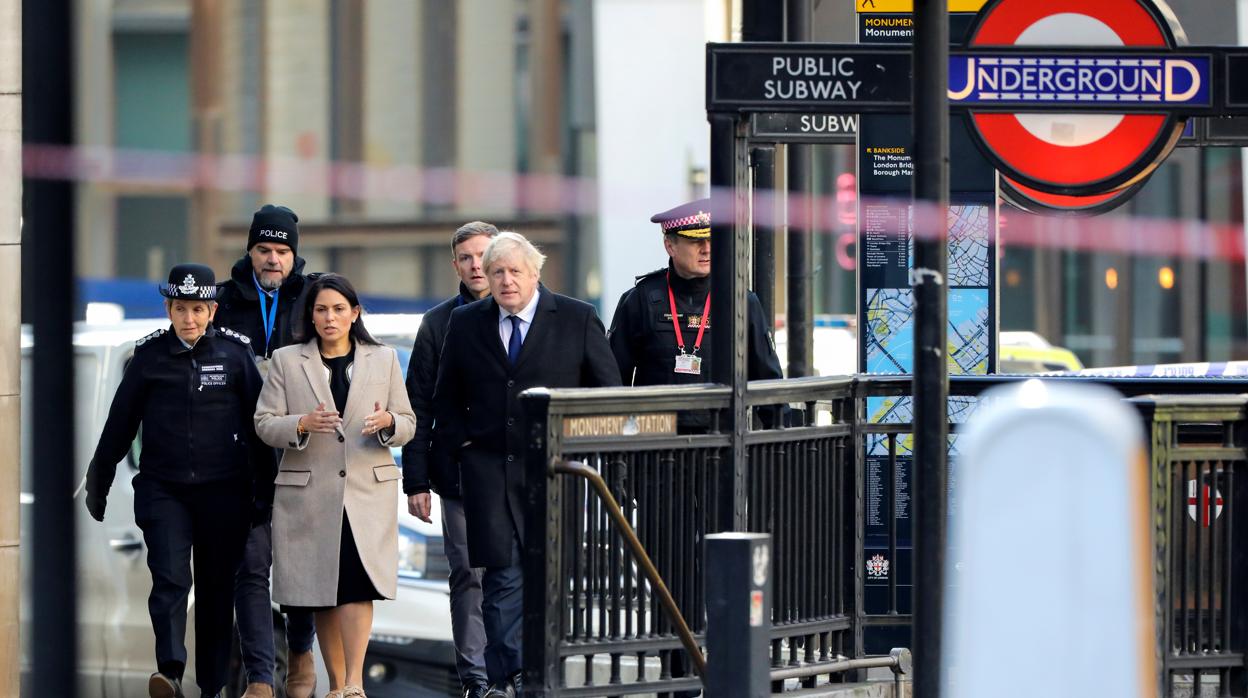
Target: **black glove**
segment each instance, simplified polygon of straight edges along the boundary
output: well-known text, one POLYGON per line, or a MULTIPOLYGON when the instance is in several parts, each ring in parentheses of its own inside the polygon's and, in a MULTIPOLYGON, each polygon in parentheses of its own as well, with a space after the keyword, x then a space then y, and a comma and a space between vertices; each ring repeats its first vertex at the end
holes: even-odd
POLYGON ((106 495, 98 495, 87 490, 85 498, 86 506, 92 518, 99 522, 103 522, 106 506, 106 495))

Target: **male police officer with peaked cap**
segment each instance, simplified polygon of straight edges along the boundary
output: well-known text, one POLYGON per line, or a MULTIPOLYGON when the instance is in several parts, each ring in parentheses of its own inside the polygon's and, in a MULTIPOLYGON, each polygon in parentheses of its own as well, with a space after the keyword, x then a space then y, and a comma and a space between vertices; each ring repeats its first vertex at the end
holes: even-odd
MULTIPOLYGON (((295 316, 307 279, 303 272, 305 261, 297 255, 299 237, 298 216, 286 206, 266 204, 254 213, 248 235, 246 254, 233 265, 230 279, 222 283, 214 326, 231 329, 249 337, 263 375, 273 351, 294 343, 293 331, 298 322, 295 316)), ((247 689, 241 698, 273 698, 275 665, 274 620, 270 591, 270 569, 272 565, 271 525, 267 521, 251 530, 236 584, 236 607, 242 660, 247 676, 247 689)), ((312 612, 292 609, 286 616, 287 663, 286 690, 287 698, 312 698, 316 681, 313 656, 314 626, 312 612)))
POLYGON ((182 696, 181 681, 186 660, 185 639, 188 596, 192 587, 191 561, 194 556, 196 608, 196 680, 204 696, 216 696, 226 684, 233 629, 232 605, 235 575, 255 512, 254 499, 270 500, 274 466, 273 451, 256 438, 252 419, 262 382, 246 337, 212 327, 217 291, 212 269, 200 264, 179 264, 170 272, 168 284, 160 288, 171 325, 140 339, 115 396, 86 477, 86 505, 95 520, 104 521, 106 498, 117 468, 142 425, 142 446, 138 473, 133 480, 135 520, 143 533, 153 583, 148 605, 156 641, 157 672, 149 678, 149 696, 163 698, 182 696))
MULTIPOLYGON (((700 383, 710 380, 710 364, 713 352, 710 343, 711 298, 710 294, 711 232, 710 199, 701 199, 655 215, 650 220, 660 225, 669 262, 666 267, 638 277, 635 286, 624 293, 617 306, 609 334, 624 385, 655 385, 700 383)), ((748 380, 783 378, 760 301, 751 291, 748 295, 749 326, 748 380)))
MULTIPOLYGON (((669 261, 666 267, 638 277, 635 286, 624 293, 616 308, 608 339, 619 367, 623 385, 661 385, 709 382, 712 353, 709 329, 712 315, 710 285, 711 226, 710 199, 701 199, 652 216, 651 222, 660 224, 669 261)), ((749 326, 748 379, 783 378, 759 299, 752 293, 748 294, 749 326)), ((698 413, 680 413, 677 427, 684 433, 705 432, 709 427, 709 416, 698 413)), ((672 677, 684 677, 688 672, 681 653, 673 653, 670 669, 672 677)), ((637 495, 641 508, 666 507, 670 501, 637 495)), ((765 423, 776 421, 774 410, 759 411, 765 423)), ((687 601, 677 589, 675 602, 689 613, 687 601)), ((698 695, 696 691, 673 694, 682 697, 698 695)), ((659 569, 666 576, 670 570, 659 569)))

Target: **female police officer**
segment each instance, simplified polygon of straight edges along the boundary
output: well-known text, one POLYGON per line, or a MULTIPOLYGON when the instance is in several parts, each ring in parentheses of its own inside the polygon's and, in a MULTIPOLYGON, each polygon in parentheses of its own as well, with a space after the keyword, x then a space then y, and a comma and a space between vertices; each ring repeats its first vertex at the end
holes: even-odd
POLYGON ((216 286, 212 269, 198 264, 175 265, 162 292, 171 326, 140 339, 117 392, 86 477, 86 504, 93 518, 101 522, 117 463, 125 456, 141 424, 143 428, 139 473, 133 480, 136 522, 143 533, 153 583, 149 601, 158 671, 149 678, 148 695, 163 698, 182 696, 181 681, 186 660, 185 639, 188 595, 192 586, 191 558, 194 554, 196 609, 196 680, 204 696, 216 696, 226 684, 231 636, 234 579, 250 525, 266 513, 272 490, 273 452, 256 438, 251 420, 262 384, 247 338, 227 330, 216 330, 210 325, 216 310, 216 286))

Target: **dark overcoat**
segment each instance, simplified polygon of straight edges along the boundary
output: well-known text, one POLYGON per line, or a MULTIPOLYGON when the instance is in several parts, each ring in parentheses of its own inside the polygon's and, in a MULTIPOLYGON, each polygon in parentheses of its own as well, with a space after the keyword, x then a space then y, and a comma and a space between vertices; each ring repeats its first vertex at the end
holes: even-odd
POLYGON ((511 365, 501 341, 499 307, 492 297, 459 307, 452 312, 442 352, 434 398, 437 438, 446 444, 460 464, 470 560, 472 567, 498 567, 511 565, 512 536, 524 541, 525 455, 524 419, 519 393, 534 387, 556 388, 618 386, 620 375, 596 310, 587 303, 554 293, 539 285, 538 307, 515 365, 511 365))

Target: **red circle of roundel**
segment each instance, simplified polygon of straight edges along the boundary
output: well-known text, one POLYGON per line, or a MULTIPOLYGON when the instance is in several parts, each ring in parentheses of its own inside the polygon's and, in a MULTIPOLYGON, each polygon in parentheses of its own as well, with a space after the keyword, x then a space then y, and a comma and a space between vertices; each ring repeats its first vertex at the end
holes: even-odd
MULTIPOLYGON (((986 155, 1002 172, 1023 185, 1042 192, 1068 196, 1088 196, 1114 191, 1131 185, 1156 166, 1172 150, 1178 119, 1168 114, 1126 114, 1115 128, 1097 141, 1079 146, 1054 145, 1035 136, 1012 114, 972 114, 972 120, 986 155)), ((1045 0, 990 0, 971 29, 969 46, 1013 46, 1021 34, 1038 21, 1057 14, 1073 14, 1091 17, 1110 27, 1126 46, 1173 48, 1177 42, 1164 14, 1151 0, 1045 0)))
POLYGON ((1089 216, 1102 214, 1120 206, 1133 197, 1143 186, 1147 178, 1128 187, 1109 193, 1087 196, 1073 196, 1054 194, 1039 191, 1002 176, 1000 184, 1001 195, 1004 200, 1017 208, 1039 215, 1089 216))

